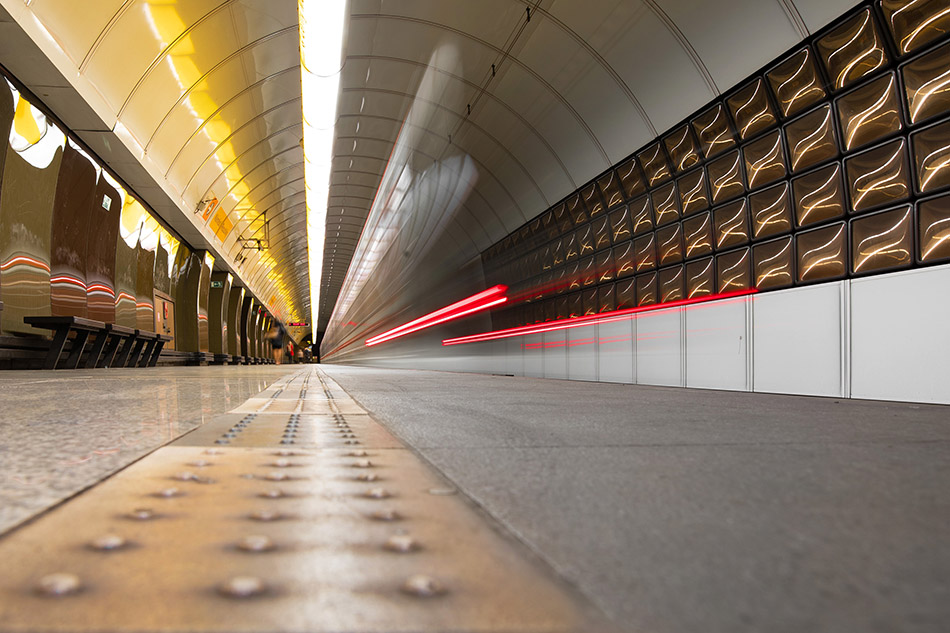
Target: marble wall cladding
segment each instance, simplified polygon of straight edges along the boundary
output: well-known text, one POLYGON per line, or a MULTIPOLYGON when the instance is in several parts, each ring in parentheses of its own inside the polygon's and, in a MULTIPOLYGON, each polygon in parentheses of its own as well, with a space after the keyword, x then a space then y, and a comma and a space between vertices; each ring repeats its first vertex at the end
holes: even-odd
POLYGON ((240 334, 240 354, 243 356, 248 356, 252 354, 251 330, 253 322, 252 308, 253 298, 249 295, 245 294, 242 300, 240 318, 241 325, 240 334))
POLYGON ((231 288, 229 292, 227 310, 227 321, 228 325, 226 333, 226 342, 227 346, 226 353, 236 356, 241 355, 241 341, 242 337, 241 318, 241 309, 245 291, 242 287, 232 284, 231 288))
POLYGON ((66 143, 58 175, 51 221, 51 274, 50 279, 51 315, 87 317, 87 288, 86 277, 88 236, 93 227, 92 216, 94 209, 97 179, 99 175, 93 162, 70 143, 66 143))
POLYGON ((154 293, 154 276, 156 253, 155 248, 149 248, 140 240, 136 247, 136 257, 137 263, 135 287, 136 303, 136 328, 147 331, 155 331, 155 307, 153 299, 154 293))
MULTIPOLYGON (((100 174, 96 187, 91 224, 87 239, 86 275, 87 279, 87 306, 89 318, 110 323, 116 322, 116 241, 118 237, 120 215, 123 203, 117 189, 100 174)), ((151 288, 147 299, 151 303, 151 288)))
POLYGON ((210 352, 209 315, 209 298, 213 258, 206 252, 199 252, 200 261, 197 298, 197 317, 198 351, 205 352, 210 352))
MULTIPOLYGON (((482 260, 488 284, 515 285, 539 307, 513 305, 492 315, 495 322, 510 327, 547 319, 540 304, 565 295, 565 305, 585 306, 582 295, 592 278, 619 305, 644 305, 752 287, 764 291, 948 261, 947 191, 950 187, 950 14, 944 0, 877 0, 865 2, 656 138, 483 253, 482 260), (590 260, 591 256, 596 277, 586 274, 590 260)), ((598 300, 600 312, 611 303, 598 300)))
MULTIPOLYGON (((5 137, 9 136, 14 114, 14 104, 13 95, 5 82, 0 82, 0 137, 5 137)), ((0 192, 2 192, 2 186, 4 167, 6 159, 7 153, 0 148, 0 192)), ((0 271, 0 303, 3 299, 2 278, 2 271, 0 271)))

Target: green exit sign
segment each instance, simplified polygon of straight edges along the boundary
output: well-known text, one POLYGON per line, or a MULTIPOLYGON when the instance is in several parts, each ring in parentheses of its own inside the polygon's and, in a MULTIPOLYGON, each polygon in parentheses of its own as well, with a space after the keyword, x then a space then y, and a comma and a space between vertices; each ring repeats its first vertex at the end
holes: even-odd
POLYGON ((211 281, 211 288, 223 288, 224 286, 224 282, 222 281, 211 281))

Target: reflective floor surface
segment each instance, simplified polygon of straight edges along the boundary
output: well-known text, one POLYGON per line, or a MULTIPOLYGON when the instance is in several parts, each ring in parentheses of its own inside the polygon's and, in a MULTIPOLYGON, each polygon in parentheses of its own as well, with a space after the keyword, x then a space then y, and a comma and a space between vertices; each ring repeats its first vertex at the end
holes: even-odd
POLYGON ((298 366, 181 367, 59 371, 0 371, 0 532, 105 477, 112 472, 218 415, 234 408, 298 366))

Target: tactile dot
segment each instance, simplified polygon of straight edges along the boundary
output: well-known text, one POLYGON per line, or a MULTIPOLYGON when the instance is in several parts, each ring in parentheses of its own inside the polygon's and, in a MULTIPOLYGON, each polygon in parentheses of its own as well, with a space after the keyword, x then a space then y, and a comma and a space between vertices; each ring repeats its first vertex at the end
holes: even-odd
POLYGON ((406 593, 420 597, 433 597, 446 593, 446 588, 436 579, 430 576, 421 574, 417 574, 409 577, 405 580, 402 586, 402 590, 406 593))
POLYGON ((457 490, 453 488, 433 488, 428 490, 429 494, 440 496, 448 496, 457 494, 457 490))
POLYGON ((372 482, 379 481, 381 478, 374 473, 364 473, 356 476, 355 479, 362 482, 372 482))
POLYGON ((269 490, 261 493, 260 494, 261 497, 274 499, 275 498, 281 498, 286 496, 284 492, 280 490, 269 490))
POLYGON ((95 539, 90 543, 90 547, 97 550, 104 551, 111 551, 119 549, 125 546, 127 542, 123 537, 113 534, 106 534, 95 539))
POLYGON ((207 467, 213 465, 213 462, 208 461, 200 459, 189 463, 188 465, 193 467, 202 468, 207 467))
POLYGON ((248 517, 254 520, 265 522, 276 521, 285 517, 281 512, 262 510, 253 512, 248 517))
POLYGON ((417 551, 420 547, 419 543, 413 537, 406 535, 398 534, 390 537, 384 544, 384 548, 390 551, 401 553, 407 553, 417 551))
POLYGON ((47 575, 41 578, 37 585, 37 591, 44 595, 53 596, 63 596, 77 593, 81 588, 81 582, 79 577, 74 574, 60 572, 47 575))
POLYGON ((205 450, 204 453, 210 455, 218 455, 223 454, 224 451, 218 449, 210 448, 212 449, 205 450))
POLYGON ((288 474, 281 472, 272 472, 274 473, 269 473, 264 476, 264 479, 271 481, 286 481, 292 478, 288 474))
POLYGON ((359 460, 351 465, 355 468, 370 468, 374 466, 370 460, 359 460))
POLYGON ((198 477, 195 473, 188 471, 184 471, 175 474, 172 478, 180 481, 193 481, 198 479, 198 477))
POLYGON ((390 522, 402 520, 402 515, 394 510, 382 510, 371 513, 369 516, 372 520, 385 521, 390 522))
POLYGON ((273 467, 284 468, 292 466, 292 462, 289 460, 284 458, 275 460, 272 465, 273 467))
POLYGON ((155 518, 156 516, 155 512, 149 508, 136 508, 129 514, 130 518, 138 520, 149 520, 155 518))
POLYGON ((236 576, 222 583, 218 588, 219 592, 228 597, 243 598, 256 596, 261 594, 265 591, 266 587, 265 583, 260 578, 251 576, 236 576))
POLYGON ((155 495, 166 498, 170 498, 180 496, 183 494, 180 489, 174 487, 170 487, 159 491, 155 495))
POLYGON ((383 488, 374 488, 365 492, 363 496, 373 499, 383 499, 391 497, 391 493, 387 490, 383 488))
POLYGON ((239 540, 237 544, 238 549, 249 552, 264 552, 273 550, 276 546, 273 540, 269 537, 265 535, 248 535, 239 540))

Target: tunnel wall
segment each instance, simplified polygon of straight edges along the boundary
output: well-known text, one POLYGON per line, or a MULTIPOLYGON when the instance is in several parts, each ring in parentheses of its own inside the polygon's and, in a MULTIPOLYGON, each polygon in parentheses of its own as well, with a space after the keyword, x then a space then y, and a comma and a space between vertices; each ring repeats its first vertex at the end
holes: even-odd
MULTIPOLYGON (((155 303, 159 295, 175 303, 175 339, 167 349, 208 352, 212 345, 209 329, 209 297, 213 258, 197 252, 161 226, 155 215, 106 171, 98 161, 6 80, 0 79, 0 216, 0 299, 5 307, 0 314, 2 334, 50 336, 50 331, 24 325, 23 317, 52 315, 84 317, 146 331, 156 330, 155 303)), ((223 304, 219 301, 221 337, 228 322, 223 304)), ((225 348, 223 339, 215 344, 217 351, 225 348)))
POLYGON ((436 340, 389 344, 389 350, 361 349, 364 337, 326 352, 327 361, 430 367, 556 378, 950 403, 950 383, 936 360, 950 355, 950 335, 945 324, 950 306, 950 100, 945 86, 950 67, 950 18, 937 3, 922 3, 905 12, 892 3, 864 3, 795 47, 482 252, 484 287, 505 284, 509 300, 505 308, 467 322, 465 335, 529 326, 535 334, 439 349, 440 339, 452 337, 459 328, 443 328, 436 340), (644 310, 636 316, 582 327, 569 325, 572 319, 614 315, 619 310, 644 310), (683 301, 715 300, 719 294, 756 291, 754 297, 725 299, 705 304, 673 307, 683 301))

